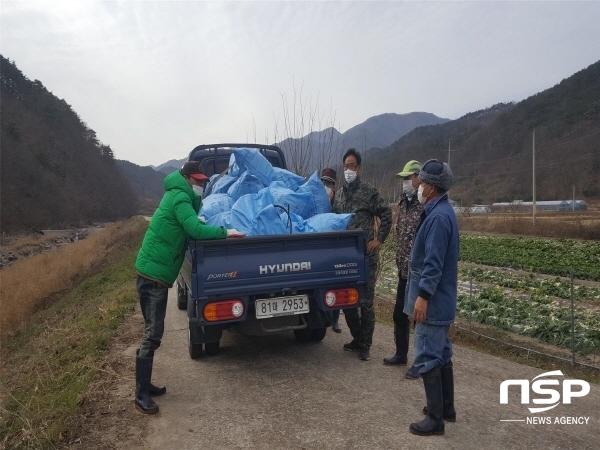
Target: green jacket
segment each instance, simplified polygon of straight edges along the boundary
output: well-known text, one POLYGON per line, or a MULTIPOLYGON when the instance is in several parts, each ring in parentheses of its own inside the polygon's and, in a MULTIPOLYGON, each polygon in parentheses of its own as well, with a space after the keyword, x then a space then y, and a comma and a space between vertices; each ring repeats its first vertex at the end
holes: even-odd
POLYGON ((348 225, 348 229, 362 229, 368 231, 368 241, 376 239, 383 243, 387 237, 392 227, 392 217, 391 210, 388 204, 381 196, 375 187, 363 182, 358 177, 353 183, 345 183, 342 189, 338 189, 335 194, 333 206, 334 213, 354 213, 348 225), (377 236, 375 236, 375 219, 377 216, 380 220, 377 236))
POLYGON ((166 192, 152 218, 136 260, 135 269, 142 275, 154 280, 161 281, 170 286, 174 283, 183 262, 189 238, 198 239, 219 239, 226 238, 227 234, 226 228, 221 226, 209 226, 199 220, 198 213, 202 205, 201 198, 195 194, 179 170, 168 175, 164 181, 164 187, 166 192))

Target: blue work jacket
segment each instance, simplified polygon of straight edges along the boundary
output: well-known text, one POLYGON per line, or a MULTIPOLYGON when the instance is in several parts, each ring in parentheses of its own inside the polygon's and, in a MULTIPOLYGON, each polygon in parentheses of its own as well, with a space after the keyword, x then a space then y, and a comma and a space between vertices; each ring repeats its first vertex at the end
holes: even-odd
POLYGON ((424 323, 435 325, 446 325, 454 322, 456 309, 458 268, 459 244, 459 237, 458 224, 455 213, 448 200, 447 194, 443 194, 425 205, 415 236, 410 258, 408 284, 406 292, 404 313, 412 317, 416 300, 419 295, 428 301, 426 316, 424 323))

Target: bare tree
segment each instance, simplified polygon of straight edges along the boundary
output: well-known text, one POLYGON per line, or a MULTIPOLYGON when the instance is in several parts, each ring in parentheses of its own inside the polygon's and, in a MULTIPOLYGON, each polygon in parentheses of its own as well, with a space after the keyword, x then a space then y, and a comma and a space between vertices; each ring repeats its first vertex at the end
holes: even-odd
POLYGON ((293 89, 293 98, 289 100, 285 93, 281 93, 283 117, 282 129, 280 129, 279 120, 274 116, 275 123, 273 141, 282 147, 288 160, 288 169, 302 176, 307 176, 316 170, 326 167, 331 167, 339 163, 341 155, 342 144, 339 133, 335 127, 335 111, 330 103, 328 114, 321 111, 318 96, 314 102, 310 95, 307 99, 303 93, 303 83, 298 90, 294 82, 293 89))

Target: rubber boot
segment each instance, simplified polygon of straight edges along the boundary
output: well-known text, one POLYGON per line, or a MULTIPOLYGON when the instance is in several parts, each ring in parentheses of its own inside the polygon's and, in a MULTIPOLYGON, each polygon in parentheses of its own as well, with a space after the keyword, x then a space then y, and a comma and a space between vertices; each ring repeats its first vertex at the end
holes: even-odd
MULTIPOLYGON (((450 362, 441 367, 440 372, 441 376, 443 399, 443 420, 450 422, 456 422, 456 413, 454 405, 454 391, 453 368, 453 363, 450 362)), ((428 408, 426 405, 423 409, 423 414, 428 415, 428 408)))
MULTIPOLYGON (((149 388, 149 392, 150 396, 160 396, 165 394, 166 392, 166 386, 156 386, 151 383, 153 382, 150 382, 149 388)), ((140 349, 136 350, 136 358, 139 354, 139 350, 140 349)))
POLYGON ((405 336, 404 333, 398 332, 397 324, 394 327, 394 339, 396 346, 396 352, 394 356, 388 357, 383 360, 385 364, 390 365, 406 365, 407 363, 408 344, 409 332, 407 327, 405 336))
POLYGON ((166 392, 166 386, 156 386, 151 383, 150 382, 149 389, 149 395, 153 397, 164 395, 166 392))
POLYGON ((339 322, 340 310, 335 310, 332 315, 333 321, 332 330, 337 333, 341 333, 342 330, 339 324, 339 322))
POLYGON ((423 381, 427 400, 428 414, 421 422, 411 424, 409 430, 411 433, 422 436, 439 435, 444 435, 444 421, 442 417, 443 413, 443 400, 441 376, 440 367, 436 368, 428 372, 422 374, 423 381))
POLYGON ((137 356, 136 359, 136 387, 135 408, 139 411, 145 414, 155 414, 159 412, 159 408, 150 396, 149 389, 152 371, 153 358, 145 358, 137 356))
POLYGON ((364 361, 369 361, 370 359, 370 346, 362 344, 359 347, 359 358, 364 361))

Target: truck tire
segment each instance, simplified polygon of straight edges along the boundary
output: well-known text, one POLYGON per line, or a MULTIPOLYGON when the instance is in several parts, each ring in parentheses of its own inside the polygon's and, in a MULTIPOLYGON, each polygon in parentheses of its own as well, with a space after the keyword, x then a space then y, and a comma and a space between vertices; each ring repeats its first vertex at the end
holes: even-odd
POLYGON ((217 355, 219 351, 220 341, 216 341, 214 342, 207 342, 204 344, 206 353, 208 356, 212 356, 217 355))
POLYGON ((195 322, 189 321, 188 330, 188 337, 189 355, 191 359, 195 359, 199 358, 202 354, 202 343, 197 343, 198 339, 197 334, 197 326, 195 322))
POLYGON ((176 284, 177 288, 177 306, 179 310, 186 310, 187 308, 187 291, 185 285, 182 287, 179 282, 178 280, 176 284))
POLYGON ((312 329, 311 340, 315 342, 319 342, 323 340, 326 334, 327 330, 327 328, 314 328, 316 329, 312 329))
POLYGON ((300 343, 307 343, 311 341, 312 339, 312 334, 313 330, 309 327, 307 327, 303 329, 297 329, 293 330, 296 341, 300 343))

